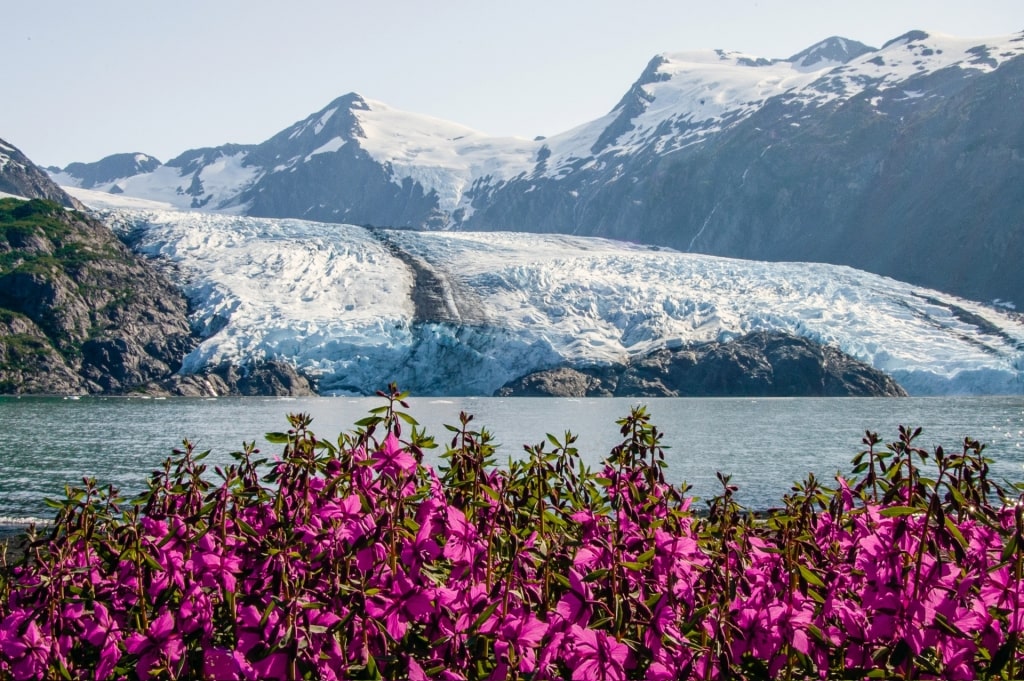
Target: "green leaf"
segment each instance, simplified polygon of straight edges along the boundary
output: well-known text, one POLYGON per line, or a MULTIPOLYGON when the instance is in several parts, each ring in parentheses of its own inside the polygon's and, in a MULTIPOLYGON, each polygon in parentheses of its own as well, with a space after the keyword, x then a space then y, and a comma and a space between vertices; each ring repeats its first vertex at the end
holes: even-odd
MULTIPOLYGON (((551 575, 553 580, 562 586, 569 589, 571 585, 569 579, 563 575, 556 572, 551 575)), ((658 594, 659 596, 662 594, 658 594)))
POLYGON ((376 680, 381 678, 375 659, 372 655, 368 655, 368 659, 366 667, 367 678, 376 680))
POLYGON ((821 588, 825 588, 825 584, 818 575, 813 572, 808 568, 799 564, 798 569, 801 575, 808 583, 821 588))
POLYGON ((947 486, 947 488, 956 503, 961 507, 965 507, 969 505, 966 499, 957 487, 947 486))
POLYGON ((887 517, 899 517, 911 515, 922 512, 920 508, 908 506, 891 506, 880 511, 880 515, 887 517))
POLYGON ((1002 561, 1009 561, 1015 554, 1018 548, 1018 539, 1015 533, 1006 544, 1003 549, 1001 556, 1002 561))
POLYGON ((494 601, 486 607, 474 621, 470 628, 470 632, 474 632, 494 613, 501 601, 500 599, 494 601))
POLYGON ((807 624, 806 627, 809 634, 820 643, 828 645, 830 644, 829 640, 825 637, 822 631, 816 626, 812 624, 807 624))
POLYGON ((270 432, 265 434, 265 439, 269 442, 273 444, 287 444, 289 441, 289 436, 287 433, 275 432, 270 432))
POLYGON ((1012 656, 1017 643, 1017 636, 1011 635, 1008 639, 997 651, 994 656, 985 676, 990 678, 999 675, 1012 656))
POLYGON ((968 543, 957 525, 951 518, 947 516, 944 524, 947 531, 951 537, 965 549, 968 547, 968 543))
POLYGON ((276 601, 270 600, 267 604, 263 611, 260 622, 260 627, 265 627, 268 620, 269 616, 273 610, 277 607, 276 601))

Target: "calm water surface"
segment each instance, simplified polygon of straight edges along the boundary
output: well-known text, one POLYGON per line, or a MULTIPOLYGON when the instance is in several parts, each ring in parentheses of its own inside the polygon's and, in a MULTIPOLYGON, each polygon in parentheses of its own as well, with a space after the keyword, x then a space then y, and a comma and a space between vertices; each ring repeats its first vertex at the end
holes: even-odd
MULTIPOLYGON (((577 445, 586 462, 595 467, 620 440, 615 420, 626 415, 634 404, 644 404, 663 433, 670 481, 691 483, 694 496, 707 498, 717 493, 716 470, 732 474, 742 503, 754 508, 774 507, 794 482, 813 472, 830 483, 836 471, 847 471, 867 429, 879 432, 885 442, 895 440, 899 424, 924 427, 920 445, 958 451, 965 435, 986 443, 997 474, 1013 481, 1024 480, 1024 396, 1006 397, 908 398, 690 399, 412 398, 410 413, 442 443, 449 434, 442 425, 457 424, 460 410, 475 415, 474 425, 488 428, 499 444, 499 461, 523 455, 523 445, 542 442, 548 432, 560 436, 568 429, 579 436, 577 445)), ((61 497, 65 484, 77 484, 87 475, 132 494, 142 490, 148 475, 187 437, 201 450, 212 450, 208 464, 226 464, 245 441, 255 441, 266 456, 279 450, 262 439, 265 432, 287 430, 286 413, 310 412, 317 436, 332 439, 383 402, 376 398, 242 398, 196 399, 84 398, 80 399, 0 397, 0 523, 50 515, 41 499, 61 497)))

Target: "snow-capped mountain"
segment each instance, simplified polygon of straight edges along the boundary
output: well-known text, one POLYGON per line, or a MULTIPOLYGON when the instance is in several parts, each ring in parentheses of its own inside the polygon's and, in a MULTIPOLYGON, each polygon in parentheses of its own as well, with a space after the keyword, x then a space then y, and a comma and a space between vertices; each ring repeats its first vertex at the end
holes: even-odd
MULTIPOLYGON (((160 161, 154 157, 141 153, 123 153, 109 156, 96 163, 73 163, 67 166, 64 172, 76 178, 76 186, 89 189, 99 186, 106 186, 106 190, 116 194, 121 190, 116 182, 122 178, 132 177, 152 172, 162 165, 160 161)), ((50 172, 61 172, 60 168, 49 168, 50 172)))
POLYGON ((753 330, 781 331, 835 347, 891 375, 913 394, 1024 392, 1024 324, 1015 316, 960 298, 845 267, 821 264, 749 262, 595 238, 515 233, 439 232, 376 229, 341 224, 176 211, 140 206, 125 208, 124 198, 77 190, 78 197, 95 207, 138 250, 173 268, 193 306, 193 323, 205 340, 184 360, 182 372, 198 372, 211 366, 282 360, 318 378, 320 392, 361 392, 393 381, 418 394, 490 394, 512 379, 548 367, 619 363, 658 348, 733 338, 753 330), (420 297, 426 280, 433 292, 427 302, 420 297))
MULTIPOLYGON (((657 55, 612 111, 594 121, 546 139, 497 139, 453 123, 398 110, 355 94, 346 95, 259 145, 235 145, 190 151, 149 172, 117 178, 95 187, 191 208, 237 214, 400 227, 551 232, 601 236, 673 247, 680 250, 766 260, 804 260, 847 264, 981 300, 999 299, 1024 304, 1024 271, 1015 264, 1023 248, 1024 192, 1024 34, 979 40, 914 31, 876 49, 835 36, 782 60, 719 50, 657 55)), ((84 170, 69 168, 55 176, 63 183, 85 187, 84 170)))

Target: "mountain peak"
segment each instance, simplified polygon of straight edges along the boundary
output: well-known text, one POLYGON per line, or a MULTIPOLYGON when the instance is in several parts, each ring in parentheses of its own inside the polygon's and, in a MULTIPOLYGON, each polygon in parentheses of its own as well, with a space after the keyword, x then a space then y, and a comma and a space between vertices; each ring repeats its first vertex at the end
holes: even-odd
MULTIPOLYGON (((348 139, 365 136, 352 112, 357 111, 370 111, 370 106, 366 99, 356 92, 350 92, 335 99, 326 106, 282 132, 278 136, 283 136, 290 140, 300 138, 312 141, 325 137, 329 139, 337 137, 348 139)), ((321 143, 316 141, 317 146, 321 143)))
POLYGON ((71 163, 62 171, 81 180, 81 187, 88 189, 120 179, 134 176, 143 173, 151 172, 162 164, 159 160, 147 154, 136 152, 114 154, 106 157, 94 163, 71 163))
POLYGON ((881 49, 885 49, 897 43, 907 43, 923 41, 928 39, 931 37, 929 33, 921 30, 912 30, 886 42, 881 49))
POLYGON ((63 191, 42 169, 37 166, 17 148, 0 138, 0 194, 7 194, 28 199, 38 198, 50 200, 69 208, 81 209, 83 205, 63 191))
POLYGON ((832 36, 797 53, 786 60, 801 68, 820 68, 828 62, 837 63, 846 63, 868 52, 877 50, 860 42, 837 36, 832 36))
POLYGON ((321 113, 333 108, 338 109, 361 110, 369 110, 370 108, 366 99, 360 94, 356 92, 349 92, 339 97, 334 100, 318 113, 321 113))

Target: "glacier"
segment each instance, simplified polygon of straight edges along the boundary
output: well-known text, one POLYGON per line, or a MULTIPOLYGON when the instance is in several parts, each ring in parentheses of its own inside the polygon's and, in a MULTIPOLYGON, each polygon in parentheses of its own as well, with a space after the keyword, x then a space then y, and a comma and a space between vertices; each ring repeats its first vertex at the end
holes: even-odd
POLYGON ((129 197, 68 188, 136 249, 173 273, 192 305, 192 322, 204 340, 183 362, 183 374, 227 362, 242 365, 255 361, 284 360, 317 379, 321 394, 362 394, 393 382, 420 395, 489 395, 506 383, 527 373, 554 366, 620 363, 660 347, 729 340, 751 331, 781 331, 833 346, 895 378, 911 395, 1024 393, 1024 321, 1015 313, 840 265, 744 261, 595 238, 523 233, 435 232, 369 228, 340 224, 183 211, 129 197), (426 280, 435 291, 427 304, 415 289, 426 280))

